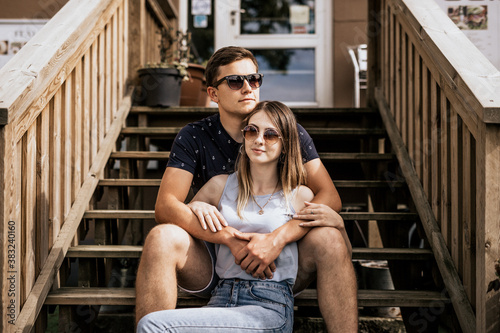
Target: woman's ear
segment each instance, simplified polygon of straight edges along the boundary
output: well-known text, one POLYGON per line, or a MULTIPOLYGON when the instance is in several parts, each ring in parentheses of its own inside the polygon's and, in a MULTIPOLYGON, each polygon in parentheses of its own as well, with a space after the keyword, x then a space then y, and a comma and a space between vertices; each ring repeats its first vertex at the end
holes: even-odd
POLYGON ((211 99, 213 102, 218 103, 218 92, 216 88, 212 87, 208 87, 207 90, 208 95, 211 99))

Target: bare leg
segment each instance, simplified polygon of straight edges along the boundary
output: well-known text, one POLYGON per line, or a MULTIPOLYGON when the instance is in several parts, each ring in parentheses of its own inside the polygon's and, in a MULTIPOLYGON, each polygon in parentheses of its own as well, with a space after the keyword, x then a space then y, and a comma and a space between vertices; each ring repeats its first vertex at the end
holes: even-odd
POLYGON ((175 309, 177 298, 177 283, 188 290, 200 290, 209 284, 212 276, 212 266, 210 256, 203 242, 194 238, 181 228, 170 224, 161 224, 152 229, 146 239, 137 274, 136 285, 136 323, 145 315, 152 312, 169 309, 175 309))
POLYGON ((326 227, 315 227, 305 237, 298 242, 299 256, 299 270, 296 283, 294 287, 294 292, 302 290, 311 282, 316 274, 317 276, 318 303, 329 332, 358 332, 357 284, 353 265, 341 234, 337 229, 326 227))

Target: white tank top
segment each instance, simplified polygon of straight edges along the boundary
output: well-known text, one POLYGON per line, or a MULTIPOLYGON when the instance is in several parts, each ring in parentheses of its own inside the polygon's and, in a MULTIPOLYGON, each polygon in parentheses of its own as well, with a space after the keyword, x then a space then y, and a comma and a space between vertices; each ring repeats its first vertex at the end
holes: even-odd
MULTIPOLYGON (((290 220, 289 214, 296 213, 292 206, 288 207, 282 190, 278 192, 274 193, 270 201, 266 204, 271 194, 259 196, 255 196, 255 199, 262 208, 265 204, 263 215, 258 215, 260 207, 251 199, 243 212, 244 221, 240 219, 237 214, 238 181, 236 172, 229 175, 222 195, 218 207, 220 211, 230 226, 242 232, 265 233, 269 233, 278 228, 290 220)), ((293 286, 296 278, 298 266, 298 253, 296 241, 285 246, 283 250, 276 260, 276 270, 271 281, 286 281, 293 286)), ((216 266, 216 272, 221 279, 225 279, 238 278, 248 280, 258 280, 242 270, 241 267, 235 264, 235 259, 228 247, 224 245, 220 245, 216 244, 216 251, 217 255, 216 266)), ((295 188, 292 193, 292 197, 296 192, 295 188)))

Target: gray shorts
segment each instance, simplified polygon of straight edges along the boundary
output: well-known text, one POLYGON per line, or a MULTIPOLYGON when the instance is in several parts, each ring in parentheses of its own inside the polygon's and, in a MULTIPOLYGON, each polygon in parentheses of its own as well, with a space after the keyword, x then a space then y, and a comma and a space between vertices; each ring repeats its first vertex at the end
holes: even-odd
POLYGON ((212 274, 211 279, 207 286, 199 290, 189 290, 184 288, 179 285, 178 286, 179 289, 186 292, 198 297, 203 298, 210 298, 212 292, 219 282, 219 278, 215 272, 216 257, 215 248, 215 244, 207 242, 204 243, 210 255, 212 266, 212 274))

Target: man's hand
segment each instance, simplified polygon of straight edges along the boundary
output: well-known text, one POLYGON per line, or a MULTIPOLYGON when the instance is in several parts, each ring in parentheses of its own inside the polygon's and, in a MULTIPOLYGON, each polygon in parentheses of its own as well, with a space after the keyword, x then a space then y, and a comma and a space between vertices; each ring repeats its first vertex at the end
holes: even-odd
POLYGON ((241 266, 241 268, 254 277, 263 279, 267 278, 271 279, 276 268, 274 261, 279 255, 285 246, 278 244, 273 233, 264 234, 254 233, 238 233, 234 236, 249 243, 238 252, 239 253, 234 254, 236 264, 241 266))
POLYGON ((208 226, 212 232, 216 232, 224 227, 228 226, 227 222, 219 211, 216 207, 210 204, 200 201, 191 201, 188 205, 198 218, 203 229, 206 230, 208 226))

